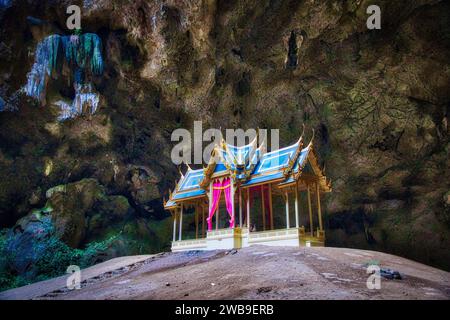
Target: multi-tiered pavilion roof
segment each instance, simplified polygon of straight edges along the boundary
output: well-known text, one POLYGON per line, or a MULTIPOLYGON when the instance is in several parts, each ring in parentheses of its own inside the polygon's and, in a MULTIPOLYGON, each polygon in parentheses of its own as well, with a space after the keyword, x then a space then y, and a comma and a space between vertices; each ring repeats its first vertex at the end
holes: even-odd
POLYGON ((215 147, 208 165, 204 168, 195 170, 189 167, 186 173, 181 175, 180 179, 175 188, 170 194, 169 200, 165 204, 166 209, 174 208, 181 202, 192 199, 206 197, 211 179, 228 175, 243 188, 269 183, 273 183, 282 187, 295 183, 302 176, 314 175, 318 178, 321 191, 326 192, 331 191, 331 184, 326 178, 323 171, 320 167, 314 149, 312 140, 304 147, 303 134, 296 143, 284 148, 269 152, 266 151, 264 142, 258 147, 256 138, 250 143, 244 146, 238 147, 229 144, 222 140, 221 144, 215 147))
MULTIPOLYGON (((313 145, 313 138, 304 146, 303 133, 293 145, 266 153, 265 142, 258 144, 256 138, 248 144, 238 147, 222 141, 214 147, 209 162, 205 168, 194 170, 187 165, 188 169, 184 174, 180 171, 180 178, 164 206, 173 214, 173 236, 172 251, 225 249, 239 248, 256 244, 289 246, 324 245, 324 234, 319 194, 331 191, 331 185, 319 163, 313 145), (182 240, 183 220, 183 211, 188 219, 193 208, 195 215, 195 238, 182 240), (283 199, 285 209, 281 216, 279 211, 271 202, 279 196, 283 199), (301 213, 301 193, 306 196, 308 210, 301 213), (229 219, 220 219, 220 207, 226 209, 229 219), (293 196, 295 209, 290 211, 289 198, 293 196), (305 228, 302 224, 302 220, 308 222, 308 236, 305 228), (311 193, 317 198, 314 206, 311 200, 311 193), (317 216, 313 216, 313 206, 317 212, 317 216), (215 217, 215 231, 211 225, 215 217), (178 241, 175 237, 178 223, 178 241), (201 224, 201 235, 199 238, 199 228, 201 224), (295 211, 295 219, 291 217, 295 211), (295 227, 291 221, 295 220, 295 227), (223 224, 228 227, 223 229, 223 224)), ((188 225, 192 225, 193 221, 189 220, 188 225)))

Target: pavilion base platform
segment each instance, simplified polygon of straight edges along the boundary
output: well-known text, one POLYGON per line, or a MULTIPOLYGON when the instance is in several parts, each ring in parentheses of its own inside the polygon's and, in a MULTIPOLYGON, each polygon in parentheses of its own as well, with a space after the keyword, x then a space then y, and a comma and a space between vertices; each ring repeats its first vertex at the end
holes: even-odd
POLYGON ((315 236, 305 234, 304 229, 300 228, 279 229, 275 230, 248 233, 248 228, 240 228, 238 227, 233 229, 229 228, 210 231, 207 234, 206 238, 201 239, 174 241, 172 243, 172 252, 199 250, 218 250, 237 249, 254 245, 283 246, 299 247, 320 246, 324 246, 325 235, 323 231, 317 232, 315 236))

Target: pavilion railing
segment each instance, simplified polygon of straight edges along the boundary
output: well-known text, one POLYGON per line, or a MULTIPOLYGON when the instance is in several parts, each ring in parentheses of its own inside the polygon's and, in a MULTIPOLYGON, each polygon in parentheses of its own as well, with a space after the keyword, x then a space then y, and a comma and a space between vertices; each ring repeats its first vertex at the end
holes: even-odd
POLYGON ((324 236, 323 232, 314 236, 310 236, 305 232, 304 228, 290 228, 288 229, 280 229, 264 231, 256 232, 250 232, 248 238, 249 245, 250 244, 262 243, 272 241, 282 241, 286 240, 291 241, 297 241, 302 246, 310 245, 311 246, 324 246, 324 236))
POLYGON ((207 242, 206 238, 201 238, 203 239, 193 239, 185 240, 173 241, 172 244, 172 249, 173 251, 180 250, 185 250, 189 249, 193 250, 202 249, 206 248, 207 244, 207 242))
POLYGON ((231 236, 234 234, 234 230, 236 229, 228 228, 224 228, 222 229, 212 230, 207 232, 207 238, 217 237, 226 236, 231 236))
POLYGON ((233 229, 229 228, 208 231, 206 238, 196 239, 191 239, 172 242, 172 251, 204 250, 208 250, 230 248, 240 248, 256 244, 298 246, 324 246, 324 231, 318 232, 313 236, 306 232, 303 227, 299 228, 280 229, 255 232, 248 232, 248 228, 241 228, 237 227, 233 229))
POLYGON ((262 242, 270 240, 274 240, 291 239, 299 238, 299 229, 297 228, 290 228, 288 229, 279 229, 266 231, 252 232, 249 233, 249 242, 262 242))

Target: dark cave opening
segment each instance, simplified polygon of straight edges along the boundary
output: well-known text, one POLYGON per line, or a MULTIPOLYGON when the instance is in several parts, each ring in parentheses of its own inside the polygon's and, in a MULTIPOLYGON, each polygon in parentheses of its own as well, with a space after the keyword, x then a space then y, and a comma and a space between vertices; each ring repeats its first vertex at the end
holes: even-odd
POLYGON ((291 33, 288 42, 288 53, 286 65, 286 68, 291 69, 295 69, 298 63, 298 51, 296 35, 294 31, 291 31, 291 33))

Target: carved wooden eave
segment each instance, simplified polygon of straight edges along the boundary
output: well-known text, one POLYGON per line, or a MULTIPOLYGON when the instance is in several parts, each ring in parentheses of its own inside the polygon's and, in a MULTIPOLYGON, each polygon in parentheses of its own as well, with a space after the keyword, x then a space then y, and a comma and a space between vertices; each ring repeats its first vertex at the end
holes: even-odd
MULTIPOLYGON (((297 142, 297 147, 296 151, 292 157, 290 157, 287 167, 283 170, 283 174, 285 178, 289 177, 289 176, 291 173, 303 148, 303 136, 305 127, 303 124, 303 130, 301 135, 297 142)), ((314 134, 313 132, 313 137, 311 140, 310 144, 311 146, 312 140, 314 138, 314 134)))
MULTIPOLYGON (((199 184, 202 189, 208 190, 212 178, 229 175, 236 183, 239 171, 238 168, 242 169, 244 174, 244 180, 249 178, 256 164, 251 164, 249 169, 245 170, 246 163, 239 163, 238 161, 246 159, 236 159, 235 155, 230 149, 223 137, 218 145, 217 143, 211 153, 211 157, 208 164, 203 170, 203 179, 199 184), (220 162, 227 169, 215 175, 214 172, 217 164, 216 157, 219 157, 220 162), (225 156, 222 154, 225 153, 225 156)), ((252 148, 247 156, 250 162, 256 151, 262 152, 261 151, 264 147, 264 140, 259 148, 255 149, 257 142, 257 135, 249 145, 252 148)))
POLYGON ((306 149, 308 149, 307 160, 303 165, 299 166, 297 172, 292 173, 293 168, 303 147, 303 141, 300 141, 302 139, 303 133, 299 140, 299 146, 294 156, 290 160, 287 168, 282 172, 287 180, 291 175, 296 182, 289 183, 284 185, 286 187, 296 183, 303 176, 305 180, 308 176, 308 180, 312 179, 307 175, 304 174, 303 170, 307 163, 309 163, 312 169, 315 181, 319 183, 320 190, 323 192, 332 192, 331 184, 331 180, 326 178, 324 169, 321 168, 319 164, 318 157, 313 144, 313 140, 315 135, 313 129, 313 135, 306 149))
POLYGON ((172 199, 173 193, 169 188, 169 200, 166 200, 164 196, 163 200, 164 208, 172 212, 174 210, 179 208, 180 207, 179 204, 175 203, 176 202, 172 199), (174 204, 175 205, 167 206, 168 201, 172 201, 174 204))
MULTIPOLYGON (((231 160, 236 167, 237 165, 237 161, 233 154, 229 149, 227 146, 227 144, 223 138, 222 137, 221 146, 223 150, 231 160)), ((226 160, 223 158, 221 154, 220 154, 223 164, 228 168, 226 169, 230 169, 230 167, 226 160)))
MULTIPOLYGON (((283 168, 283 174, 286 179, 291 173, 294 167, 303 148, 303 141, 301 141, 299 140, 297 149, 296 150, 295 154, 291 157, 290 156, 289 161, 287 166, 284 170, 283 168)), ((302 138, 303 137, 299 138, 302 139, 302 138)))
POLYGON ((209 186, 212 174, 213 174, 216 166, 216 163, 215 158, 217 154, 217 144, 212 151, 211 156, 207 165, 203 170, 203 174, 204 176, 202 180, 199 185, 203 189, 207 190, 209 186))
MULTIPOLYGON (((331 180, 327 179, 324 172, 323 168, 320 167, 317 154, 313 145, 311 145, 311 149, 309 150, 308 157, 308 161, 310 164, 314 174, 315 175, 317 176, 320 188, 323 192, 330 192, 332 191, 331 184, 331 180)), ((299 171, 301 176, 301 171, 299 171)))
POLYGON ((259 147, 250 155, 249 154, 250 167, 247 169, 246 170, 244 166, 243 172, 244 174, 243 182, 247 181, 250 177, 256 165, 259 161, 259 159, 263 153, 263 150, 265 150, 265 140, 263 140, 259 147), (254 154, 259 154, 257 161, 254 164, 252 161, 254 154))

